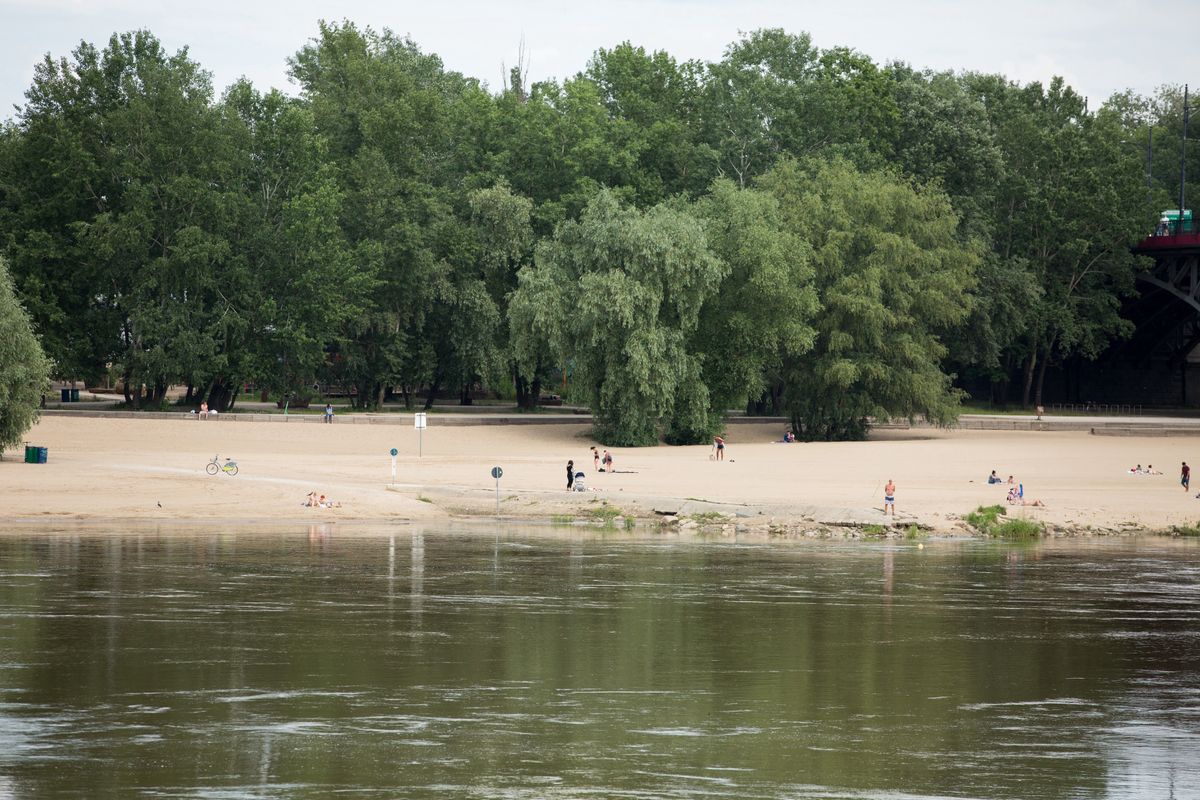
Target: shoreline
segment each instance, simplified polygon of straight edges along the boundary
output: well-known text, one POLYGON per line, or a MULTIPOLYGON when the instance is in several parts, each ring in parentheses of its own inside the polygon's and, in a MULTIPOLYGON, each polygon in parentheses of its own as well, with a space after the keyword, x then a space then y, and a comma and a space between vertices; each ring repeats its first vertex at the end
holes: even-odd
POLYGON ((1191 455, 1200 464, 1200 423, 1185 435, 1163 436, 1150 429, 1117 436, 1093 435, 1087 430, 880 428, 864 442, 779 444, 779 422, 743 421, 727 430, 728 461, 711 462, 709 446, 660 446, 616 451, 616 473, 593 475, 587 419, 540 424, 537 415, 519 423, 429 427, 422 437, 404 425, 281 425, 264 415, 232 425, 171 415, 171 419, 79 416, 70 413, 45 415, 27 437, 30 444, 49 447, 48 464, 23 464, 12 450, 0 464, 0 496, 7 524, 75 524, 82 521, 317 524, 328 522, 407 525, 462 520, 486 522, 497 518, 492 466, 502 466, 499 519, 505 523, 566 524, 567 519, 622 528, 628 517, 639 531, 684 530, 793 538, 901 538, 918 535, 988 538, 966 526, 961 517, 981 506, 1003 504, 1007 485, 987 486, 982 480, 992 468, 1025 484, 1027 499, 1043 499, 1047 508, 1005 507, 1010 516, 1045 526, 1048 537, 1160 534, 1200 521, 1200 503, 1170 475, 1128 475, 1133 464, 1177 464, 1191 455), (236 477, 203 473, 213 454, 235 456, 242 469, 236 477), (571 457, 593 491, 566 493, 562 469, 571 457), (881 514, 881 485, 891 477, 899 484, 896 519, 881 514), (302 499, 311 490, 343 503, 340 509, 304 509, 302 499), (397 448, 395 486, 391 481, 389 448, 397 448))

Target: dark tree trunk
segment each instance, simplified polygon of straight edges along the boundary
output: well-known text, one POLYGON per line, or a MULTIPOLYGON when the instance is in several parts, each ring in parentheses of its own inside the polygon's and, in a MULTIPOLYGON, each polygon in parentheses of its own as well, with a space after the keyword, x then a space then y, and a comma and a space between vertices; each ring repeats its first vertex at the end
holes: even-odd
POLYGON ((374 388, 372 410, 377 410, 382 407, 385 397, 387 387, 382 383, 377 383, 374 388))
POLYGON ((465 406, 469 406, 473 404, 473 400, 471 396, 471 384, 465 383, 460 386, 460 405, 465 406))
POLYGON ((1034 376, 1035 368, 1037 364, 1038 356, 1038 349, 1035 342, 1035 346, 1031 350, 1026 362, 1024 373, 1022 400, 1022 407, 1027 409, 1030 405, 1030 397, 1034 376))
POLYGON ((540 378, 535 377, 532 382, 529 393, 529 403, 528 408, 533 409, 538 407, 540 401, 541 385, 540 378))
POLYGON ((1043 393, 1044 381, 1048 364, 1050 360, 1050 347, 1048 346, 1043 354, 1037 378, 1034 405, 1039 407, 1043 406, 1043 393))
POLYGON ((512 372, 514 385, 516 394, 516 400, 518 408, 527 409, 531 407, 529 396, 529 388, 528 381, 514 368, 512 372))
POLYGON ((434 404, 435 397, 440 389, 441 384, 441 380, 440 376, 435 376, 429 387, 427 397, 424 406, 424 410, 429 411, 434 404))
POLYGON ((131 385, 132 377, 130 371, 127 370, 123 376, 123 393, 126 405, 134 408, 138 407, 133 394, 131 391, 131 385))

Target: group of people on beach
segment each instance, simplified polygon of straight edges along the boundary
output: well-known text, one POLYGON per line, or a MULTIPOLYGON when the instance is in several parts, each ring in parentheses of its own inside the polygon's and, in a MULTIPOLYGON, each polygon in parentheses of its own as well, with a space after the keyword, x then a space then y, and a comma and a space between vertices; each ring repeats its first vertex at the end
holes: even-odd
MULTIPOLYGON (((596 447, 592 446, 590 450, 593 458, 594 468, 597 473, 606 472, 611 474, 614 470, 614 460, 612 455, 608 450, 604 450, 602 455, 596 447)), ((584 482, 585 474, 581 471, 577 471, 573 460, 569 460, 566 465, 567 479, 567 491, 585 491, 586 487, 584 482)))
POLYGON ((1004 484, 1009 486, 1006 497, 1006 502, 1010 505, 1016 505, 1040 507, 1045 507, 1045 503, 1039 499, 1025 499, 1023 484, 1015 480, 1014 475, 1009 475, 1007 480, 1002 480, 998 475, 996 470, 992 470, 987 479, 988 485, 999 484, 1004 484))
POLYGON ((336 502, 331 498, 327 499, 325 495, 319 495, 314 491, 307 494, 305 501, 302 505, 313 508, 330 508, 341 507, 341 502, 336 502))

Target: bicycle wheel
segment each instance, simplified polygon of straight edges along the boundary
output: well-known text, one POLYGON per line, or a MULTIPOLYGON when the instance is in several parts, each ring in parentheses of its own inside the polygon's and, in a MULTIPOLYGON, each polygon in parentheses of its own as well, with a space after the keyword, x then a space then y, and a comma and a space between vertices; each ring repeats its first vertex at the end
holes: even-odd
POLYGON ((219 469, 216 463, 209 463, 206 467, 206 472, 210 475, 216 475, 219 469))
POLYGON ((226 471, 232 476, 236 476, 238 473, 238 469, 237 465, 233 464, 225 467, 226 471))

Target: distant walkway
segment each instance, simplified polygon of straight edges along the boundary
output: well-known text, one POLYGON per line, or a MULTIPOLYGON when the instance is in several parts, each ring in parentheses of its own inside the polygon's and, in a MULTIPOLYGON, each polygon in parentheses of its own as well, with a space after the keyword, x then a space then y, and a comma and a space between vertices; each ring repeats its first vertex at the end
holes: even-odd
MULTIPOLYGON (((1200 417, 1156 416, 1107 416, 1041 415, 1007 415, 965 414, 960 416, 956 428, 967 430, 1070 431, 1087 431, 1097 435, 1176 436, 1200 435, 1200 417)), ((279 424, 324 424, 320 409, 288 414, 266 410, 271 404, 262 404, 262 411, 238 411, 215 415, 203 420, 185 412, 158 412, 97 409, 94 404, 81 403, 71 408, 49 408, 42 411, 43 415, 91 418, 167 419, 188 423, 257 422, 279 424)), ((429 425, 439 427, 494 425, 532 425, 591 424, 592 418, 586 409, 569 409, 558 412, 544 411, 525 413, 453 406, 434 410, 428 417, 429 425)), ((334 424, 414 425, 414 411, 355 412, 338 412, 334 424)), ((759 424, 787 426, 790 421, 785 417, 750 417, 737 415, 727 418, 727 424, 759 424)), ((927 423, 899 421, 876 425, 877 429, 896 430, 933 427, 927 423)))

